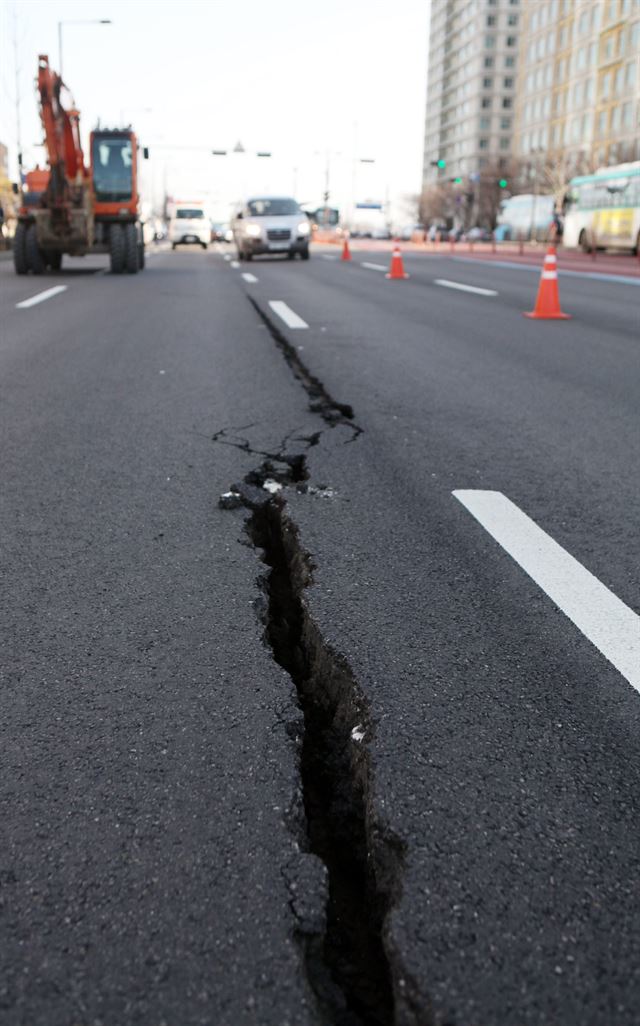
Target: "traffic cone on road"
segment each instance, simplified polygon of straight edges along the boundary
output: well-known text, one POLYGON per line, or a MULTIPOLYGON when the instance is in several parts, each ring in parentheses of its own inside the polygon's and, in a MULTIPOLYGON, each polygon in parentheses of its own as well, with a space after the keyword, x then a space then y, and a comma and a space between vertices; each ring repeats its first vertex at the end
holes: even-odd
POLYGON ((351 256, 349 245, 348 236, 345 236, 343 246, 341 257, 341 261, 351 261, 352 257, 351 256))
POLYGON ((571 315, 563 313, 560 307, 557 271, 557 258, 555 246, 550 245, 545 256, 541 277, 534 310, 530 312, 525 312, 524 316, 534 319, 570 319, 571 315))
POLYGON ((406 279, 410 277, 404 270, 401 252, 399 246, 396 245, 393 250, 392 255, 390 270, 386 275, 387 279, 395 280, 400 279, 406 279))

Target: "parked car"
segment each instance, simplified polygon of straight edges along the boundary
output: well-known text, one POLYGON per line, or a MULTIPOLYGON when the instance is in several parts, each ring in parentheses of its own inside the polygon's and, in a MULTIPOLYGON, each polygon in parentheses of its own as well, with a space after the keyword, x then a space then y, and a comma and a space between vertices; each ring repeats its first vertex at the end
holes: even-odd
POLYGON ((309 259, 309 242, 311 231, 309 220, 296 201, 289 197, 263 196, 249 199, 239 207, 231 225, 239 260, 251 260, 254 255, 284 253, 292 260, 297 254, 304 260, 309 259))
POLYGON ((493 237, 493 233, 487 228, 479 226, 476 226, 469 229, 466 233, 466 237, 467 241, 475 242, 476 241, 491 241, 493 237))
POLYGON ((439 237, 442 242, 447 239, 449 234, 449 230, 446 225, 440 224, 432 224, 428 231, 428 239, 431 241, 435 241, 439 237))
POLYGON ((400 232, 400 238, 404 241, 411 241, 414 237, 423 239, 425 235, 425 227, 421 224, 416 223, 403 226, 400 232))

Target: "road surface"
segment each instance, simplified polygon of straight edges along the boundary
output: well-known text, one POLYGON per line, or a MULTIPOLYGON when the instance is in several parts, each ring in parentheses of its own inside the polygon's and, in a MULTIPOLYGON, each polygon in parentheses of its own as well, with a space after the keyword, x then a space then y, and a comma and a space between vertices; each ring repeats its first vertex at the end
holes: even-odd
POLYGON ((578 273, 560 275, 560 296, 571 321, 527 321, 538 283, 537 271, 442 255, 407 254, 408 281, 386 280, 388 254, 360 251, 345 265, 334 247, 317 247, 309 263, 263 259, 244 265, 219 246, 207 252, 156 250, 141 276, 111 276, 100 258, 70 261, 61 274, 17 278, 3 262, 0 361, 3 574, 0 919, 0 1023, 9 1026, 305 1026, 309 1024, 429 1026, 637 1026, 640 1003, 640 846, 639 333, 637 284, 578 273))

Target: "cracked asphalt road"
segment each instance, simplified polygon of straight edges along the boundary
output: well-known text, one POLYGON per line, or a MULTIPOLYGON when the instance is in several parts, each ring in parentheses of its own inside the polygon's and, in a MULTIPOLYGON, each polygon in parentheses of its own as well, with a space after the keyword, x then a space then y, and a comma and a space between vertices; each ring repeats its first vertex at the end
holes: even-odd
POLYGON ((254 502, 268 470, 283 487, 270 502, 283 502, 311 564, 303 605, 324 646, 348 666, 366 706, 366 775, 347 769, 364 788, 370 888, 383 887, 387 868, 378 839, 393 835, 401 846, 399 890, 381 931, 395 994, 395 1009, 378 1021, 418 1026, 636 1026, 640 1004, 639 694, 450 494, 461 487, 503 492, 631 608, 638 613, 638 325, 635 286, 561 278, 562 305, 576 316, 563 325, 525 322, 536 285, 531 273, 465 264, 445 257, 407 259, 410 281, 388 284, 377 272, 315 258, 307 265, 255 260, 256 283, 245 285, 218 253, 157 253, 136 279, 80 274, 100 263, 71 261, 64 294, 24 311, 14 305, 54 280, 18 279, 2 264, 4 326, 0 343, 0 408, 4 477, 0 506, 3 570, 0 916, 0 1023, 10 1026, 373 1023, 343 995, 327 1007, 318 996, 329 873, 308 849, 299 758, 306 729, 291 678, 265 645, 264 563, 245 531, 246 509, 219 509, 219 495, 234 488, 254 502), (438 276, 500 291, 492 300, 436 287, 438 276), (309 326, 296 331, 277 321, 268 302, 285 301, 309 326), (302 455, 306 476, 286 472, 302 455))

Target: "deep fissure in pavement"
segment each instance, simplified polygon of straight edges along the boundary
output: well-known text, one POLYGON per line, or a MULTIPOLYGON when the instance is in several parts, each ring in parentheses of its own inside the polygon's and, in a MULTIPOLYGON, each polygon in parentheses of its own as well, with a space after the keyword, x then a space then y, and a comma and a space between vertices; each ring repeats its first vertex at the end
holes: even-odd
POLYGON ((321 381, 310 373, 295 348, 253 297, 249 296, 250 301, 276 343, 297 380, 301 383, 311 400, 310 407, 311 411, 319 414, 331 427, 340 424, 347 425, 353 433, 351 441, 355 440, 363 430, 354 422, 354 411, 350 405, 338 402, 330 395, 321 381))
POLYGON ((400 842, 372 827, 369 806, 370 769, 367 748, 361 742, 370 731, 364 700, 348 666, 324 641, 306 609, 302 593, 311 581, 310 559, 300 546, 297 530, 287 517, 281 500, 275 498, 254 507, 246 527, 254 545, 261 549, 268 571, 263 582, 267 596, 265 635, 276 661, 289 673, 296 687, 304 721, 301 755, 301 779, 307 827, 305 846, 322 860, 328 871, 329 894, 324 936, 304 936, 307 972, 326 1022, 338 1026, 391 1026, 395 1022, 392 974, 383 939, 386 917, 398 893, 402 859, 400 842))

